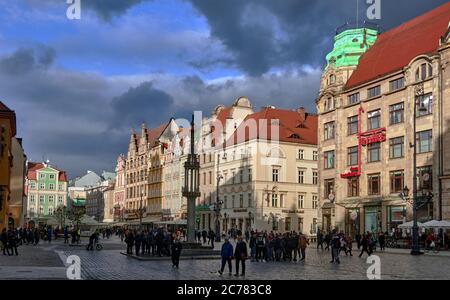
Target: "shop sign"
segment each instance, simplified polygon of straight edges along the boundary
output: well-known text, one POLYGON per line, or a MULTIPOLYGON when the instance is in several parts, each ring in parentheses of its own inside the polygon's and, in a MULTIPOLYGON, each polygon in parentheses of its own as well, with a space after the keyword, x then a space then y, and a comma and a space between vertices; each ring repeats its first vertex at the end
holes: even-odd
POLYGON ((282 213, 289 214, 303 214, 304 212, 304 210, 282 210, 282 213))

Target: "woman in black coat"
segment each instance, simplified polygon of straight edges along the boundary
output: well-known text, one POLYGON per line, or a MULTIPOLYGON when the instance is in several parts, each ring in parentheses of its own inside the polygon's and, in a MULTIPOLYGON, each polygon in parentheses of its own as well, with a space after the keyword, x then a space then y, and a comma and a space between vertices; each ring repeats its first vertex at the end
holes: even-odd
POLYGON ((179 266, 179 262, 181 254, 182 249, 182 245, 179 238, 175 236, 171 246, 171 257, 173 265, 172 267, 176 267, 178 270, 179 266))
POLYGON ((235 252, 234 254, 236 261, 236 272, 235 276, 239 276, 239 264, 242 263, 242 271, 241 276, 245 276, 245 260, 247 259, 248 255, 247 245, 244 240, 243 242, 243 237, 239 235, 238 240, 238 241, 235 248, 235 252))

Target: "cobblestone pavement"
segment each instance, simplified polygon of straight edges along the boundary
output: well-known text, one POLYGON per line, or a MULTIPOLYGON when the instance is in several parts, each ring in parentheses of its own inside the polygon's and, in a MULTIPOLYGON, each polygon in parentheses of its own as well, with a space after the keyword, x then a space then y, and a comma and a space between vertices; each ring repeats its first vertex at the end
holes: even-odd
MULTIPOLYGON (((122 255, 116 250, 109 250, 107 244, 104 251, 88 252, 81 250, 64 251, 64 255, 78 255, 81 259, 82 279, 128 279, 191 280, 220 280, 237 279, 226 275, 220 277, 217 273, 221 262, 217 260, 181 260, 180 270, 172 269, 170 261, 139 261, 122 255)), ((341 257, 341 265, 329 264, 331 254, 327 251, 321 252, 312 247, 307 250, 307 263, 281 262, 247 262, 247 280, 274 280, 335 279, 339 280, 356 279, 365 280, 368 266, 366 262, 366 255, 362 258, 346 256, 341 257)), ((381 260, 381 269, 382 279, 450 279, 450 273, 441 271, 450 269, 450 258, 445 256, 429 256, 413 257, 405 253, 378 253, 381 260)))
MULTIPOLYGON (((152 279, 163 280, 233 280, 237 277, 225 275, 220 276, 216 273, 220 265, 220 260, 181 260, 180 270, 172 269, 170 261, 139 261, 119 254, 126 247, 114 238, 110 240, 102 241, 105 250, 87 252, 84 246, 71 247, 58 242, 51 245, 43 244, 37 247, 23 246, 20 257, 0 257, 0 279, 11 279, 56 278, 65 279, 65 269, 63 263, 69 255, 77 255, 81 258, 82 279, 117 280, 127 279, 132 280, 148 280, 152 279)), ((355 251, 354 257, 342 256, 340 265, 330 264, 330 253, 326 251, 318 251, 312 247, 307 250, 307 263, 269 262, 247 262, 247 276, 242 280, 287 280, 331 279, 344 280, 352 279, 361 280, 367 280, 366 274, 368 266, 365 256, 358 258, 355 251)), ((413 257, 404 252, 398 253, 377 253, 381 260, 381 271, 382 279, 392 280, 407 279, 450 279, 450 272, 444 271, 450 269, 450 256, 429 256, 413 257)))

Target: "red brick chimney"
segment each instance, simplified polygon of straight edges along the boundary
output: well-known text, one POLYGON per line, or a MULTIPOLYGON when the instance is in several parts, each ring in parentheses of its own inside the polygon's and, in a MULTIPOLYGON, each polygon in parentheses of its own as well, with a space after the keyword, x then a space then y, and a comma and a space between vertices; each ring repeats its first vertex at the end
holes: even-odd
POLYGON ((300 115, 300 119, 303 121, 307 120, 306 119, 306 115, 305 108, 303 107, 301 107, 297 109, 297 113, 300 115))

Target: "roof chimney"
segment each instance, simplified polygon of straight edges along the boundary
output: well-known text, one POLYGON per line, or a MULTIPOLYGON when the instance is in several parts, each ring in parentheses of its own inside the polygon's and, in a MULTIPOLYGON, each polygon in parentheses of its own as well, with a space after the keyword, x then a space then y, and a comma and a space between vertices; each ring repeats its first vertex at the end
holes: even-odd
POLYGON ((300 115, 300 119, 303 121, 307 120, 306 119, 306 115, 305 108, 303 107, 301 107, 297 109, 297 113, 300 115))

